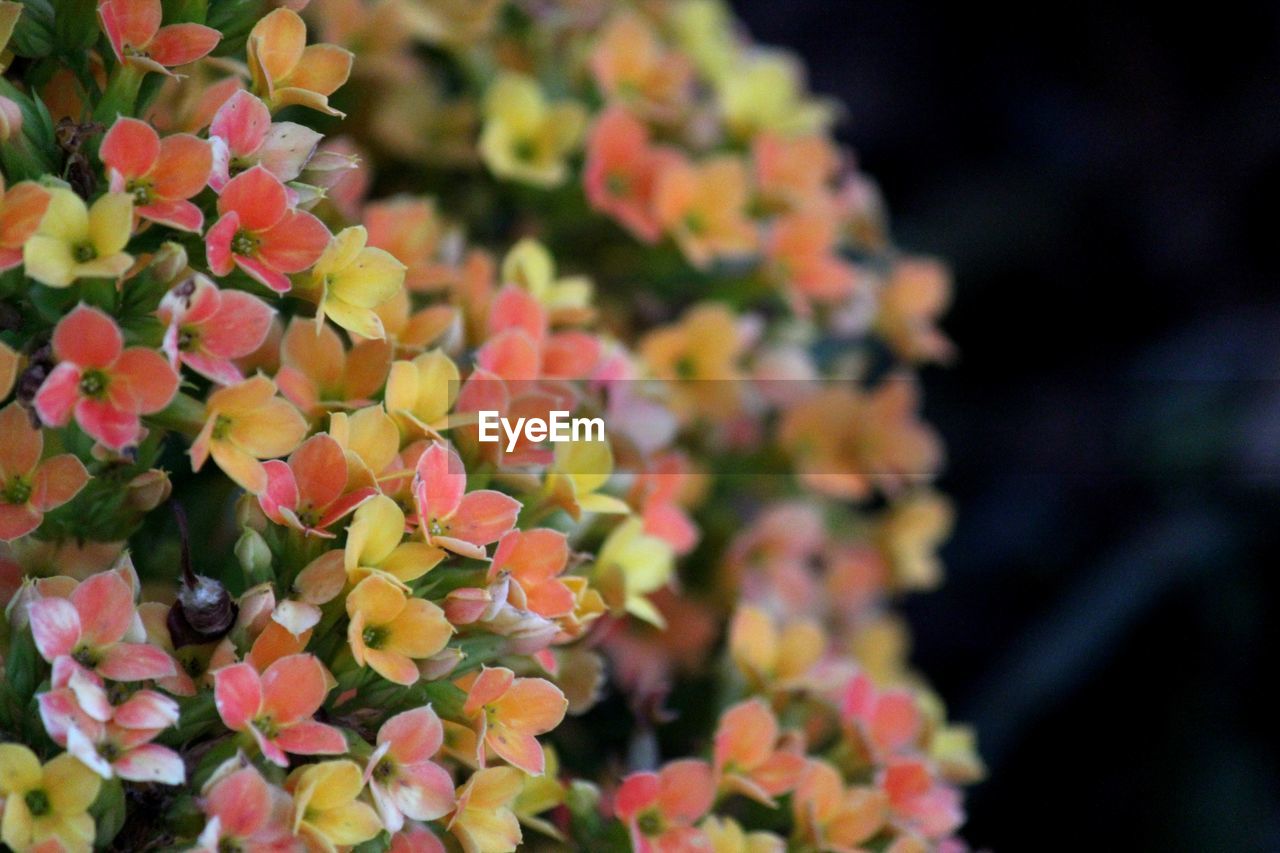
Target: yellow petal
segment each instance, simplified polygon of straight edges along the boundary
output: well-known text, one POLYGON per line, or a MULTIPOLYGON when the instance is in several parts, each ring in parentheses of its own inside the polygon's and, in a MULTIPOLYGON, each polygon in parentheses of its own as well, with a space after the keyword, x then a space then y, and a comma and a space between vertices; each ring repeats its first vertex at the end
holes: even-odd
POLYGON ((445 552, 440 549, 430 546, 423 542, 407 542, 400 545, 384 560, 377 567, 404 582, 412 581, 425 574, 441 562, 445 556, 445 552))
POLYGON ((107 193, 97 200, 89 212, 88 228, 90 241, 100 257, 112 256, 122 251, 128 242, 132 230, 133 200, 132 194, 122 193, 107 193))
POLYGON ((73 254, 73 244, 51 236, 37 234, 29 237, 23 247, 23 258, 26 275, 48 286, 57 288, 66 287, 74 281, 77 264, 73 254))
POLYGON ((26 747, 15 743, 0 744, 0 793, 6 795, 25 792, 39 785, 42 777, 40 763, 34 753, 26 747))
POLYGON ((404 535, 405 515, 393 499, 384 495, 379 495, 357 508, 349 528, 345 564, 348 572, 358 565, 378 566, 396 549, 404 535))
POLYGON ((313 267, 313 276, 318 282, 327 275, 334 274, 346 269, 365 246, 367 241, 367 230, 362 226, 352 226, 344 229, 333 238, 313 267))
POLYGON ((385 338, 385 331, 380 318, 373 309, 352 305, 339 299, 326 297, 321 306, 323 312, 330 320, 339 326, 364 338, 380 340, 385 338))
POLYGON ((335 275, 329 290, 343 301, 363 308, 373 308, 385 303, 397 294, 403 285, 407 267, 389 253, 379 248, 364 248, 353 258, 352 262, 335 275))
POLYGON ((97 797, 101 784, 101 779, 71 754, 63 753, 46 764, 43 771, 43 786, 47 793, 53 810, 62 815, 73 815, 85 812, 97 797))
POLYGON ((354 801, 319 813, 307 820, 312 827, 334 844, 344 848, 359 844, 376 836, 382 830, 382 823, 372 808, 363 802, 354 801))
POLYGON ((83 200, 71 190, 63 188, 56 188, 49 191, 49 203, 38 230, 39 234, 45 235, 74 245, 86 241, 89 237, 89 212, 83 200))

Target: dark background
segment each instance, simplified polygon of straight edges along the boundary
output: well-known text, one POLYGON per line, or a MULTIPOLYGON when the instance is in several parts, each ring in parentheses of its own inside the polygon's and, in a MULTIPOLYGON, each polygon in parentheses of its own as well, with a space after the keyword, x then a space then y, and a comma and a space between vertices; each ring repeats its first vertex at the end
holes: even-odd
POLYGON ((809 64, 813 88, 848 105, 842 135, 884 190, 901 246, 947 258, 957 278, 956 304, 945 324, 963 353, 957 366, 926 373, 926 413, 948 439, 951 461, 942 485, 959 505, 958 528, 946 549, 950 580, 943 590, 905 604, 917 636, 914 659, 949 701, 953 715, 976 724, 991 779, 969 792, 969 842, 1003 851, 1061 849, 1280 850, 1280 801, 1275 613, 1280 515, 1280 303, 1277 202, 1280 197, 1280 8, 1277 4, 1163 5, 1150 12, 1108 4, 998 6, 847 0, 740 0, 734 4, 758 40, 797 49, 809 64))

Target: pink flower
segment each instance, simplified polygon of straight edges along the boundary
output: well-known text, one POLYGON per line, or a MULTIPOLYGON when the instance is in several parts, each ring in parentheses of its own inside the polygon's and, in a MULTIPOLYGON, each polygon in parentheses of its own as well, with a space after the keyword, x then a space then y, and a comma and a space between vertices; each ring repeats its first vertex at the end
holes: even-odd
POLYGON ((906 690, 878 690, 866 674, 860 673, 849 681, 841 698, 841 715, 846 725, 852 727, 873 758, 880 760, 903 751, 915 744, 924 728, 924 721, 914 696, 906 690))
POLYGON ((377 747, 367 763, 364 775, 385 828, 392 833, 402 830, 406 818, 419 821, 435 820, 452 811, 455 805, 454 788, 451 775, 430 759, 439 751, 443 741, 442 724, 432 707, 428 706, 396 714, 383 724, 377 735, 377 747))
POLYGON ((543 774, 546 756, 535 736, 550 731, 560 724, 566 713, 568 703, 562 691, 552 683, 540 678, 516 678, 512 670, 502 667, 484 667, 472 683, 462 713, 477 726, 477 763, 484 768, 486 746, 513 766, 533 775, 543 774))
POLYGON ((483 560, 486 556, 485 546, 496 541, 514 527, 521 505, 516 499, 497 491, 483 490, 466 493, 466 473, 461 460, 453 449, 439 443, 432 443, 417 461, 413 486, 422 531, 428 543, 467 557, 483 560))
POLYGON ((888 794, 891 810, 910 827, 931 839, 938 839, 953 833, 963 821, 963 812, 958 791, 939 780, 929 766, 920 759, 897 759, 890 763, 879 780, 880 787, 888 794))
POLYGON ((378 493, 376 488, 368 487, 347 491, 347 465, 345 453, 337 441, 327 434, 322 433, 311 437, 292 453, 287 462, 272 460, 262 463, 267 475, 267 487, 259 496, 260 506, 271 520, 309 534, 329 538, 334 536, 328 528, 378 493))
POLYGON ((99 157, 107 168, 111 192, 128 192, 134 196, 134 214, 146 219, 181 230, 198 233, 203 227, 203 212, 188 200, 206 186, 213 166, 209 143, 191 134, 175 134, 162 139, 150 125, 137 119, 120 117, 103 138, 99 157))
POLYGON ((70 675, 62 679, 55 671, 55 689, 37 696, 42 720, 51 738, 74 755, 91 770, 106 779, 117 777, 131 781, 177 785, 185 781, 185 765, 173 750, 150 742, 161 732, 177 722, 180 710, 174 701, 153 690, 142 690, 133 694, 120 705, 113 708, 100 680, 91 673, 78 667, 60 667, 64 671, 71 669, 70 675))
POLYGON ((18 403, 11 403, 0 411, 0 435, 5 439, 0 444, 0 541, 9 541, 30 533, 39 526, 45 513, 71 500, 87 483, 89 476, 83 464, 73 454, 61 454, 42 460, 44 445, 42 430, 32 427, 28 414, 18 403))
POLYGON ((303 844, 293 836, 289 823, 292 811, 291 800, 283 790, 268 784, 257 769, 251 765, 236 767, 238 761, 233 759, 216 772, 204 789, 202 807, 208 821, 198 840, 198 849, 203 853, 216 853, 227 850, 241 850, 267 853, 301 850, 303 844))
POLYGON ((629 828, 633 848, 636 853, 707 849, 711 846, 702 832, 693 826, 711 808, 715 790, 712 771, 705 761, 687 759, 670 762, 659 772, 638 772, 626 777, 616 792, 614 804, 616 814, 629 828))
POLYGON ((244 377, 233 361, 253 353, 263 344, 270 330, 274 310, 261 300, 243 291, 218 289, 207 277, 196 275, 166 293, 156 313, 166 326, 163 348, 174 368, 180 363, 219 384, 228 385, 240 382, 244 377))
POLYGON ((149 71, 170 74, 168 68, 188 64, 207 55, 219 42, 221 34, 217 29, 194 23, 182 23, 161 27, 162 17, 161 0, 103 0, 97 8, 102 24, 117 60, 121 62, 132 62, 149 71))
POLYGON ((338 729, 311 719, 328 692, 325 671, 318 659, 309 654, 294 654, 277 659, 261 674, 249 663, 234 664, 214 672, 216 707, 225 725, 235 731, 250 733, 266 758, 281 767, 288 767, 287 753, 303 755, 340 754, 346 752, 346 741, 338 729))
POLYGON ((534 295, 516 285, 508 285, 500 290, 489 309, 488 321, 489 339, 477 353, 476 362, 479 367, 508 380, 531 380, 541 378, 583 378, 591 372, 600 358, 601 346, 598 337, 579 331, 549 332, 549 321, 545 310, 534 295))
POLYGON ((286 189, 279 179, 260 164, 231 179, 224 187, 216 205, 220 216, 205 236, 209 269, 218 276, 226 276, 236 265, 261 283, 280 293, 288 291, 291 285, 287 274, 301 272, 315 263, 331 240, 330 232, 313 214, 290 207, 286 189))
POLYGON ((282 182, 295 180, 314 153, 322 135, 304 126, 290 122, 272 122, 270 112, 262 101, 247 91, 239 90, 218 109, 209 128, 209 137, 213 152, 213 172, 209 183, 215 192, 221 192, 233 175, 260 164, 282 182))
POLYGON ((142 642, 145 632, 135 610, 132 590, 119 574, 112 572, 92 576, 78 585, 67 598, 45 597, 31 603, 28 611, 35 644, 44 660, 54 663, 65 655, 81 666, 113 681, 136 681, 169 677, 177 673, 174 661, 159 648, 142 642))
POLYGON ((107 448, 119 451, 135 443, 141 430, 140 415, 154 413, 166 407, 178 390, 178 375, 158 352, 144 347, 124 348, 122 334, 112 319, 97 309, 81 304, 57 324, 52 339, 53 352, 59 363, 42 384, 34 399, 36 412, 44 423, 57 427, 65 426, 73 415, 81 428, 107 448))
POLYGON ((574 593, 559 577, 566 567, 570 553, 564 533, 549 529, 534 529, 529 531, 511 530, 502 537, 494 553, 487 578, 491 584, 504 573, 509 575, 520 591, 522 607, 550 619, 572 613, 575 603, 574 593))

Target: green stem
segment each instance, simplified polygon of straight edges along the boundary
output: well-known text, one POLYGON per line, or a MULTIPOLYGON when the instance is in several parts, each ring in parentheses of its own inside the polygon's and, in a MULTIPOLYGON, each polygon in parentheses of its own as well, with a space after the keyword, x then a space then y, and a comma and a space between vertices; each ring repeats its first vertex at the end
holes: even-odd
POLYGON ((204 426, 206 415, 203 403, 180 391, 166 408, 157 413, 148 416, 144 419, 149 425, 178 432, 191 437, 196 436, 204 426))
POLYGON ((146 72, 126 60, 117 65, 110 78, 105 92, 94 113, 94 120, 107 125, 112 124, 119 115, 129 116, 134 113, 139 90, 146 72))

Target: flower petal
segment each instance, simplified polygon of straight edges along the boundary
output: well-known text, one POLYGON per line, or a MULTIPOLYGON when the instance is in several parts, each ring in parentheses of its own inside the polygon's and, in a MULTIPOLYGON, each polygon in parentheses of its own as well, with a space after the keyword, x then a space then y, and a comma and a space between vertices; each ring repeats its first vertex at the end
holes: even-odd
POLYGON ((100 150, 100 158, 104 164, 127 180, 149 175, 160 155, 161 145, 159 137, 155 130, 144 121, 127 117, 119 117, 103 138, 100 150))
POLYGON ((216 47, 221 38, 221 33, 213 28, 193 23, 181 23, 162 27, 151 41, 148 50, 150 57, 163 66, 170 67, 185 65, 205 56, 216 47))
POLYGON ((244 731, 252 720, 258 716, 263 702, 263 685, 257 672, 250 664, 240 663, 217 670, 214 674, 215 704, 220 716, 227 727, 235 731, 244 731))
POLYGON ((47 512, 69 501, 82 489, 89 479, 88 473, 82 462, 72 454, 62 454, 46 460, 37 467, 32 483, 31 504, 42 512, 47 512))
POLYGON ((123 338, 118 327, 110 317, 98 309, 81 304, 59 322, 52 337, 52 343, 55 355, 61 360, 70 361, 82 367, 104 368, 113 364, 120 355, 123 348, 123 338))

